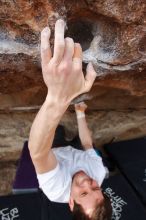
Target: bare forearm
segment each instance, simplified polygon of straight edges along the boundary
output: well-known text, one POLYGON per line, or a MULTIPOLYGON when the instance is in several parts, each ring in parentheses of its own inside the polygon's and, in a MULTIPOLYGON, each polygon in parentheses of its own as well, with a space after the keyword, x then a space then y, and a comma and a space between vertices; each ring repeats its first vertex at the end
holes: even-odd
POLYGON ((54 137, 55 131, 58 124, 61 119, 61 118, 68 106, 67 105, 61 106, 57 103, 53 103, 53 102, 47 99, 46 99, 36 117, 32 125, 30 133, 29 142, 29 147, 31 156, 34 160, 42 158, 47 154, 48 154, 50 148, 51 148, 54 137))
POLYGON ((91 138, 91 133, 88 127, 85 117, 81 117, 83 118, 79 118, 77 119, 78 127, 79 135, 82 145, 85 150, 92 148, 93 148, 92 137, 91 138))

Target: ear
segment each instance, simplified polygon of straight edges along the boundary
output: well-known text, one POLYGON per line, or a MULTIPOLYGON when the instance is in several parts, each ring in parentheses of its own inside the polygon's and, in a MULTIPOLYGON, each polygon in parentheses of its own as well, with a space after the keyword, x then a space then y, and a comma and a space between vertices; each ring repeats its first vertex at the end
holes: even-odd
POLYGON ((72 197, 70 197, 69 202, 69 206, 71 211, 73 211, 74 205, 74 201, 72 197))

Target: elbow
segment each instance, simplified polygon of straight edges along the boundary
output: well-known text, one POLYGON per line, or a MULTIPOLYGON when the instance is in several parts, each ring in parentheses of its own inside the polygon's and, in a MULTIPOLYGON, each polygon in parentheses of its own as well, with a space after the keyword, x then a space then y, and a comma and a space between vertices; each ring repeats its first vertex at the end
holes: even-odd
POLYGON ((41 156, 40 152, 35 149, 37 148, 33 147, 33 146, 29 141, 28 143, 28 147, 30 154, 30 158, 31 156, 32 161, 36 161, 40 160, 41 156))
POLYGON ((32 161, 39 161, 41 158, 39 154, 35 153, 33 153, 31 152, 30 154, 32 161))

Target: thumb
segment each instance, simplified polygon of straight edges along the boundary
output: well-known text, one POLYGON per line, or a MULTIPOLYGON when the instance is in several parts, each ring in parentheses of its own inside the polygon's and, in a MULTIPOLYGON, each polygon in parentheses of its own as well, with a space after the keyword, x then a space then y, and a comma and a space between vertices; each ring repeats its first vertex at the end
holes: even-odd
POLYGON ((86 92, 90 91, 91 88, 94 82, 97 75, 97 74, 94 69, 92 63, 90 62, 87 66, 85 80, 85 90, 86 92))

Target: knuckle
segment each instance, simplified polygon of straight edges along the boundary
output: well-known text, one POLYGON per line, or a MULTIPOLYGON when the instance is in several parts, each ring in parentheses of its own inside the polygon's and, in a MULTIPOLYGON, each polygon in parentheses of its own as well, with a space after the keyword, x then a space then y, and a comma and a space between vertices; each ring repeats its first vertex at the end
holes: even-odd
POLYGON ((87 87, 85 91, 88 92, 89 92, 91 87, 87 87))
POLYGON ((62 41, 58 41, 57 45, 59 49, 61 49, 65 47, 65 43, 62 41))
POLYGON ((47 51, 48 53, 49 46, 47 45, 42 45, 41 48, 41 53, 45 55, 46 53, 47 51))
POLYGON ((66 41, 70 43, 73 43, 74 42, 72 38, 68 37, 66 37, 65 40, 66 41))
POLYGON ((84 91, 87 93, 91 90, 89 88, 84 91))
POLYGON ((84 90, 83 88, 84 92, 84 93, 88 93, 90 90, 89 86, 85 83, 84 90))
POLYGON ((81 71, 81 66, 77 64, 75 64, 74 67, 74 71, 78 71, 77 72, 81 71))
POLYGON ((64 38, 67 40, 72 40, 70 41, 74 40, 70 37, 68 37, 64 38))
POLYGON ((59 65, 61 66, 57 67, 59 68, 59 72, 63 72, 68 70, 69 68, 69 66, 67 62, 65 62, 59 65))
POLYGON ((50 29, 47 27, 45 27, 41 32, 41 37, 48 38, 50 35, 50 29))

